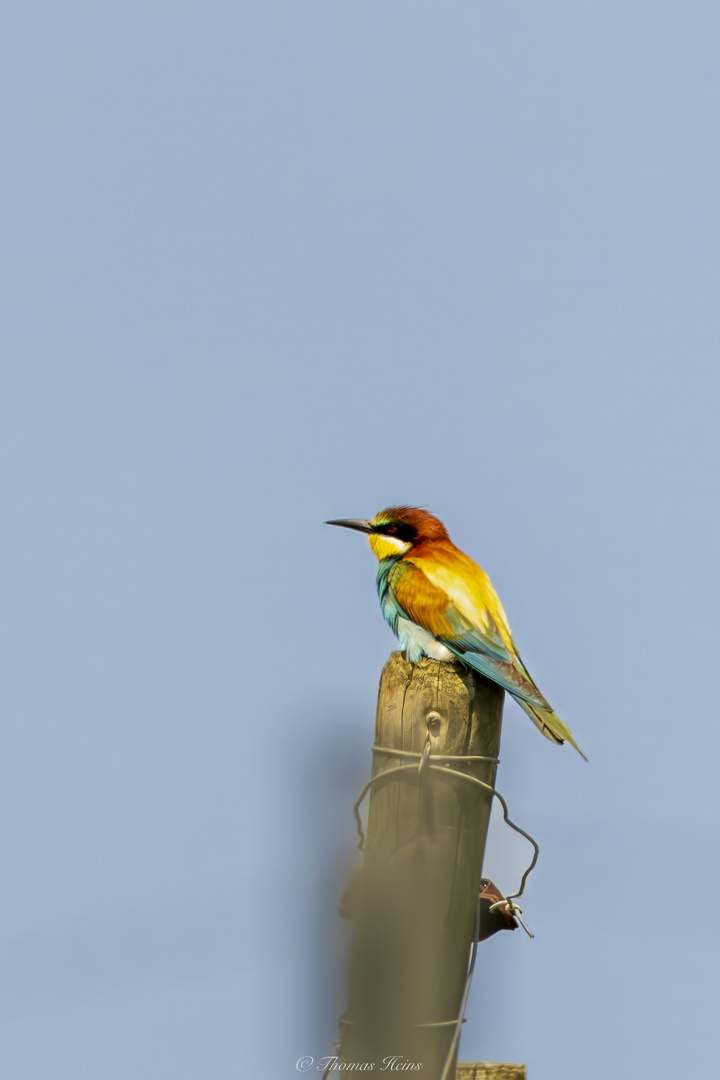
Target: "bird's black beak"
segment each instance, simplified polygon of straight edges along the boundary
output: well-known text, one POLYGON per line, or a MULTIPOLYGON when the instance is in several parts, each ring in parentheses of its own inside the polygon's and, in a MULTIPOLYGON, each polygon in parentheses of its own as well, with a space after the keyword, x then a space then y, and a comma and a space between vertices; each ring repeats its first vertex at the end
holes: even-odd
POLYGON ((325 524, 343 527, 367 533, 371 533, 374 529, 369 521, 362 519, 341 519, 324 522, 325 524))

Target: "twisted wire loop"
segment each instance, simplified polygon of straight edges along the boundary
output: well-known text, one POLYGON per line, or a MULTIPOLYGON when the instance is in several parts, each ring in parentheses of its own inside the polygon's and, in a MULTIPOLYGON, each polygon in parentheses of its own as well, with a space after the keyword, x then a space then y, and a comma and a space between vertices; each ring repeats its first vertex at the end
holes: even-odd
MULTIPOLYGON (((537 863, 539 855, 539 845, 529 834, 510 819, 507 804, 503 796, 491 785, 457 769, 449 767, 452 762, 473 762, 482 761, 498 764, 499 758, 480 755, 437 755, 432 753, 433 738, 429 735, 422 753, 383 747, 373 747, 373 753, 411 759, 418 764, 408 764, 392 767, 372 778, 364 787, 353 808, 357 832, 359 837, 358 850, 364 850, 365 838, 360 815, 360 807, 373 786, 408 773, 424 774, 428 771, 475 785, 488 792, 500 802, 505 823, 513 830, 527 840, 533 849, 532 859, 522 876, 518 890, 491 906, 491 911, 506 905, 510 914, 516 918, 530 937, 534 936, 523 921, 521 908, 513 902, 523 895, 527 879, 537 863), (430 764, 431 760, 443 764, 430 764)), ((455 1027, 440 1080, 451 1080, 454 1061, 473 976, 477 952, 481 910, 479 895, 476 905, 474 933, 469 953, 466 979, 457 1019, 415 1025, 420 1028, 455 1027)), ((342 1017, 340 1023, 347 1025, 353 1022, 342 1017)))
POLYGON ((429 764, 430 760, 448 763, 452 761, 464 762, 483 761, 496 763, 500 760, 494 757, 455 755, 433 755, 427 742, 422 753, 379 747, 374 747, 373 752, 414 759, 419 765, 401 765, 388 769, 374 777, 365 785, 353 809, 359 841, 357 846, 360 851, 364 850, 365 838, 360 815, 360 807, 371 788, 376 784, 404 773, 428 770, 473 784, 491 793, 500 803, 505 823, 529 842, 533 849, 532 859, 522 876, 519 889, 515 892, 507 895, 502 903, 508 903, 511 909, 515 907, 511 902, 523 895, 527 879, 537 863, 539 855, 539 845, 529 834, 510 819, 507 804, 504 798, 495 788, 471 775, 449 767, 449 764, 439 765, 429 764))
POLYGON ((427 752, 431 754, 434 761, 444 762, 461 761, 465 762, 484 761, 498 764, 500 759, 497 757, 478 755, 445 755, 433 754, 431 750, 427 750, 427 743, 422 755, 416 752, 376 746, 372 746, 372 752, 392 756, 413 758, 416 759, 423 756, 427 752))

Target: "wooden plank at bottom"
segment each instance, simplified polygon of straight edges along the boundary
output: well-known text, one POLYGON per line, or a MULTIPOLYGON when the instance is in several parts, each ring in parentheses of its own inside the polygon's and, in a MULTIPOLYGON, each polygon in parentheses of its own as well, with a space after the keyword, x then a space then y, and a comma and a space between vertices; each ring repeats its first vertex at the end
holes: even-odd
POLYGON ((526 1066, 520 1064, 504 1063, 458 1063, 456 1067, 456 1080, 526 1080, 527 1076, 526 1066))

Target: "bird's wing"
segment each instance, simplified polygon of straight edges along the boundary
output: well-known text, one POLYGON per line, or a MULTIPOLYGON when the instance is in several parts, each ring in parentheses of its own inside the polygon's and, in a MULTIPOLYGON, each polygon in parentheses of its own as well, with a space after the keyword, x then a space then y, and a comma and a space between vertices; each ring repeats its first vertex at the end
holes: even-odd
POLYGON ((545 736, 553 742, 569 741, 584 758, 569 728, 557 715, 535 685, 517 652, 502 606, 488 577, 473 561, 456 549, 437 559, 404 558, 394 563, 387 574, 386 598, 398 615, 412 620, 427 630, 468 666, 500 685, 513 696, 545 736))
POLYGON ((398 611, 398 615, 416 622, 454 652, 479 652, 492 659, 506 663, 512 663, 514 657, 508 651, 498 627, 489 612, 484 612, 484 618, 469 619, 454 598, 432 581, 423 568, 409 559, 399 559, 389 571, 388 582, 390 596, 398 611))
POLYGON ((471 626, 481 629, 484 634, 504 648, 504 660, 516 659, 517 654, 506 616, 499 598, 488 576, 474 561, 453 546, 436 550, 434 557, 414 560, 412 555, 402 562, 414 563, 425 575, 454 605, 471 626))
POLYGON ((447 591, 431 581, 424 569, 411 559, 400 559, 392 566, 387 576, 387 598, 394 606, 401 617, 408 618, 428 631, 460 659, 513 694, 540 706, 547 706, 545 699, 517 665, 514 656, 507 648, 500 629, 489 610, 473 611, 474 618, 470 620, 467 602, 463 603, 462 589, 456 590, 457 596, 450 596, 447 591))
POLYGON ((400 559, 396 562, 388 574, 388 586, 400 614, 421 626, 440 640, 456 640, 470 648, 474 648, 500 660, 510 661, 510 656, 492 619, 488 618, 483 624, 469 619, 459 609, 447 592, 432 582, 422 568, 411 560, 400 559))

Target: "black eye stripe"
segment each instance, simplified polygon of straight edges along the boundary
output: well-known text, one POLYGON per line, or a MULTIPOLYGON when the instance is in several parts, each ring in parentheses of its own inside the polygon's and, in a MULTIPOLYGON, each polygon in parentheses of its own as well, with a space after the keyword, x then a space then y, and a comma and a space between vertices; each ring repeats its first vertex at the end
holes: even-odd
POLYGON ((377 525, 374 529, 375 532, 382 535, 390 535, 405 542, 414 542, 417 537, 417 531, 413 526, 403 522, 389 522, 377 525))

